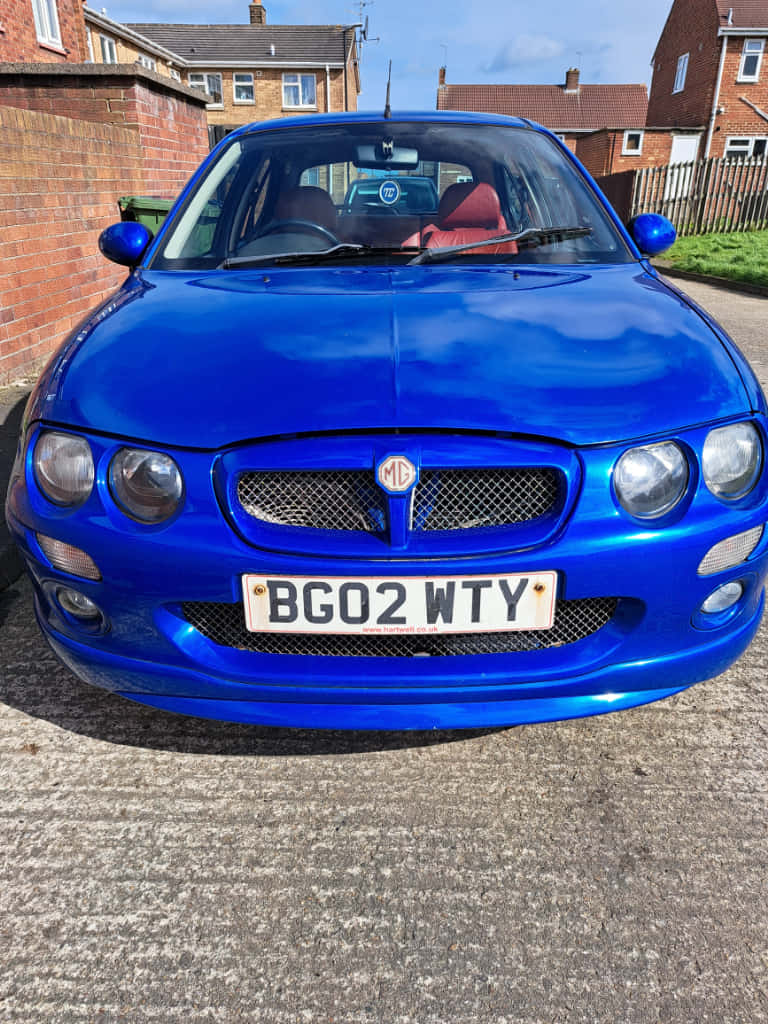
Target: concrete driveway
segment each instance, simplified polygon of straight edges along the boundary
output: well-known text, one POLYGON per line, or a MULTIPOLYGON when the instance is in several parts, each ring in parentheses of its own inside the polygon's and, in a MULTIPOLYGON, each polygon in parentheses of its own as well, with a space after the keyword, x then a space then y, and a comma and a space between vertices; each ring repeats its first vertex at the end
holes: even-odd
MULTIPOLYGON (((342 1024, 475 1024, 479 1022, 753 1023, 768 1020, 768 715, 768 635, 764 628, 746 656, 728 674, 660 704, 591 720, 467 734, 348 734, 264 729, 214 724, 147 711, 80 684, 47 650, 32 622, 29 586, 20 582, 0 598, 0 1022, 338 1022, 342 1024)), ((764 353, 768 300, 686 285, 731 331, 768 383, 768 356, 764 353)))

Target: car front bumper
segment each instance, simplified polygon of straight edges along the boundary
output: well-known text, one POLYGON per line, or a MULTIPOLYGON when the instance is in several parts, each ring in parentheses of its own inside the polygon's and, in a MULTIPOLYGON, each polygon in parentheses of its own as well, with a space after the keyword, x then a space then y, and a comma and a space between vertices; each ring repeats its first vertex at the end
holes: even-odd
POLYGON ((36 492, 27 454, 24 472, 17 472, 8 493, 7 520, 34 582, 37 614, 43 632, 61 659, 83 680, 151 706, 204 717, 305 727, 418 729, 495 726, 585 716, 649 702, 721 673, 746 649, 760 623, 768 561, 767 530, 746 562, 704 577, 696 572, 705 554, 723 539, 764 525, 768 517, 768 485, 764 482, 740 507, 726 508, 698 482, 686 506, 664 525, 638 524, 610 503, 608 487, 617 449, 608 447, 579 452, 570 504, 553 530, 514 550, 472 550, 469 536, 463 550, 431 556, 422 549, 341 554, 342 534, 325 553, 260 547, 228 521, 215 487, 215 457, 208 453, 179 453, 189 492, 183 513, 170 523, 150 528, 129 521, 110 501, 104 474, 111 450, 107 441, 97 459, 97 483, 89 503, 73 513, 54 509, 36 492), (551 635, 542 649, 421 657, 324 656, 316 653, 267 653, 220 641, 197 628, 188 614, 189 605, 208 604, 241 619, 243 575, 334 577, 526 574, 555 571, 559 601, 616 601, 612 617, 599 628, 562 644, 551 635), (38 532, 86 550, 102 573, 99 582, 80 579, 54 569, 39 546, 38 532), (55 595, 58 586, 74 587, 100 606, 106 628, 90 632, 62 614, 55 595), (744 594, 729 612, 702 617, 701 604, 717 586, 739 580, 744 594))

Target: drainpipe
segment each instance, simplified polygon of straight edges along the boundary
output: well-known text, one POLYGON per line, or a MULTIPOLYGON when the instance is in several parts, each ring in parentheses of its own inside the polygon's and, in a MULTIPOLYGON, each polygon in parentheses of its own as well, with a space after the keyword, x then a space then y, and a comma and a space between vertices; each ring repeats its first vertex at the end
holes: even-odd
POLYGON ((727 46, 728 36, 723 35, 717 80, 710 117, 709 120, 703 158, 707 159, 709 156, 719 101, 720 91, 727 46))
POLYGON ((327 113, 331 112, 330 91, 330 69, 328 64, 326 63, 325 67, 326 81, 326 111, 327 113))

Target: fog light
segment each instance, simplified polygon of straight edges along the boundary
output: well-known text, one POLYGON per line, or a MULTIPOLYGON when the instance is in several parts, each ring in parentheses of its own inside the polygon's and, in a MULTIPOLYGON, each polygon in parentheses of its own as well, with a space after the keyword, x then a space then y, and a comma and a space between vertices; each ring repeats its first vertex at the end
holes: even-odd
POLYGON ((701 611, 706 614, 716 614, 727 610, 737 603, 743 595, 744 589, 743 584, 738 581, 723 584, 711 593, 701 606, 701 611))
POLYGON ((100 572, 90 556, 83 550, 50 537, 37 533, 36 538, 43 552, 53 567, 63 572, 92 580, 101 580, 100 572))
POLYGON ((78 591, 71 588, 61 587, 56 590, 56 597, 62 609, 69 615, 81 622, 92 623, 103 617, 99 608, 90 598, 78 591))

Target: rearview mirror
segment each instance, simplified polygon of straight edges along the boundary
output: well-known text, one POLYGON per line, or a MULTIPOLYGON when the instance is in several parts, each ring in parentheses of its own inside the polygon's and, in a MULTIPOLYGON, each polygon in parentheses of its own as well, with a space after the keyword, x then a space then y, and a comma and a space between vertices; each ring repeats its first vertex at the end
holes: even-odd
POLYGON ((153 236, 147 227, 138 222, 124 221, 112 225, 104 230, 99 237, 99 249, 105 257, 115 263, 133 268, 138 265, 153 236))
POLYGON ((419 164, 419 152, 414 149, 395 146, 392 140, 386 138, 374 145, 360 145, 356 147, 355 167, 359 169, 410 170, 416 169, 419 164))
POLYGON ((628 225, 628 229, 639 250, 645 255, 656 256, 670 248, 676 240, 676 230, 673 224, 664 216, 653 213, 644 213, 634 218, 628 225))

